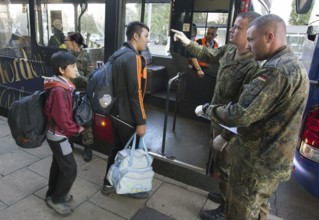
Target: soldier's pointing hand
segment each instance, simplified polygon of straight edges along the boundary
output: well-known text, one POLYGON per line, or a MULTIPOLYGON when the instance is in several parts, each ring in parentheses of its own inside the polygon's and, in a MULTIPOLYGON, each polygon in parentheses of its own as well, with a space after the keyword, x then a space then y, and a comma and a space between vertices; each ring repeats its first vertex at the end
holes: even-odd
POLYGON ((176 41, 178 40, 185 46, 186 46, 190 43, 190 39, 188 39, 184 33, 180 31, 174 30, 176 29, 171 29, 171 31, 175 33, 173 38, 175 42, 176 41))

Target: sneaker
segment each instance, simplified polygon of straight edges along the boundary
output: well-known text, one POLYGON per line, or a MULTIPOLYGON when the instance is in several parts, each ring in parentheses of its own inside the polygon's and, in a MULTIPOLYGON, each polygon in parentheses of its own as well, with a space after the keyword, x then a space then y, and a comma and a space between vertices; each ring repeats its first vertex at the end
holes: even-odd
MULTIPOLYGON (((67 203, 72 201, 73 199, 73 195, 67 194, 65 197, 64 202, 66 202, 67 203)), ((45 199, 46 204, 48 200, 52 200, 52 197, 50 196, 46 196, 45 199)))
POLYGON ((65 197, 64 201, 67 203, 72 201, 73 199, 73 195, 67 194, 65 197))
POLYGON ((48 200, 52 200, 52 197, 50 196, 46 196, 45 198, 45 202, 48 206, 48 200))
POLYGON ((50 197, 46 197, 46 202, 47 206, 53 209, 58 213, 64 216, 70 215, 73 211, 72 208, 65 203, 54 203, 50 197))
POLYGON ((127 194, 123 194, 126 196, 136 199, 145 199, 149 197, 150 193, 148 192, 139 192, 141 193, 127 194))
POLYGON ((220 205, 217 209, 211 210, 201 210, 200 213, 200 218, 203 220, 224 220, 224 208, 221 206, 220 205))
POLYGON ((92 147, 85 147, 84 150, 83 157, 84 161, 88 162, 92 160, 92 147))
POLYGON ((217 193, 209 192, 208 197, 208 199, 212 201, 220 204, 224 202, 224 200, 222 196, 220 195, 222 194, 217 193))
POLYGON ((108 196, 112 193, 116 191, 114 187, 113 186, 104 184, 102 188, 101 192, 104 196, 108 196))

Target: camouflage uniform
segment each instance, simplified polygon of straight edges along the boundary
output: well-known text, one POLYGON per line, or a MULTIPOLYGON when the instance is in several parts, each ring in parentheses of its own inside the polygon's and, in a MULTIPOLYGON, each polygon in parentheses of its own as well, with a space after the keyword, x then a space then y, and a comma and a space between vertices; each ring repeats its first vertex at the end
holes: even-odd
MULTIPOLYGON (((79 51, 81 52, 73 52, 73 54, 76 58, 76 60, 78 71, 80 76, 74 79, 72 79, 72 81, 76 87, 77 92, 78 91, 84 91, 86 90, 87 82, 87 77, 93 69, 93 65, 89 57, 84 51, 84 50, 79 51)), ((90 146, 94 143, 94 139, 92 127, 88 127, 90 128, 85 128, 85 130, 81 133, 82 137, 82 144, 86 146, 90 146)))
MULTIPOLYGON (((216 82, 215 89, 211 104, 227 104, 231 102, 237 102, 242 88, 243 84, 247 83, 258 70, 258 64, 254 59, 253 54, 249 52, 235 60, 235 58, 237 47, 233 44, 228 44, 219 48, 213 49, 205 49, 203 50, 198 46, 192 43, 187 48, 189 52, 202 59, 203 58, 211 63, 219 63, 219 67, 216 82)), ((223 129, 217 124, 212 121, 211 126, 211 138, 213 139, 220 134, 225 140, 230 141, 222 152, 213 150, 214 158, 214 169, 221 174, 220 188, 222 196, 225 200, 226 188, 226 184, 228 180, 231 165, 232 149, 231 145, 233 144, 231 133, 225 129, 223 129)))
POLYGON ((216 123, 221 123, 231 127, 238 127, 238 134, 235 139, 234 144, 234 153, 237 157, 233 157, 229 185, 227 189, 226 213, 227 219, 231 220, 236 219, 258 219, 260 214, 263 220, 268 208, 261 204, 267 204, 269 196, 274 192, 281 181, 286 181, 290 178, 293 155, 297 140, 302 115, 306 104, 309 88, 309 82, 306 71, 301 63, 291 50, 290 48, 283 47, 269 60, 264 64, 260 71, 256 74, 248 85, 244 85, 244 89, 240 96, 238 103, 229 104, 221 107, 216 105, 208 108, 207 112, 216 123))

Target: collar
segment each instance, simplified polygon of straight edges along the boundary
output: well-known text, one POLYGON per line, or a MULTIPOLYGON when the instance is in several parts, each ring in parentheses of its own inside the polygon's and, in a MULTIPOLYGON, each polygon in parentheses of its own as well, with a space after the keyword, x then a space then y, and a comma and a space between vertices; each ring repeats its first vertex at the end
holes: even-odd
POLYGON ((124 42, 123 46, 125 46, 129 48, 134 51, 134 52, 138 54, 139 53, 135 48, 130 41, 125 41, 127 42, 124 42))

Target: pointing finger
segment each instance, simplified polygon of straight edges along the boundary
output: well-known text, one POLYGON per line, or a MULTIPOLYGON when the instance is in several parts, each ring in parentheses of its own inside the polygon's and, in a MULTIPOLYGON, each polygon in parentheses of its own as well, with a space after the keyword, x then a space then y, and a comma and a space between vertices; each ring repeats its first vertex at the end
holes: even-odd
POLYGON ((170 30, 175 33, 180 33, 180 31, 173 29, 170 30))

